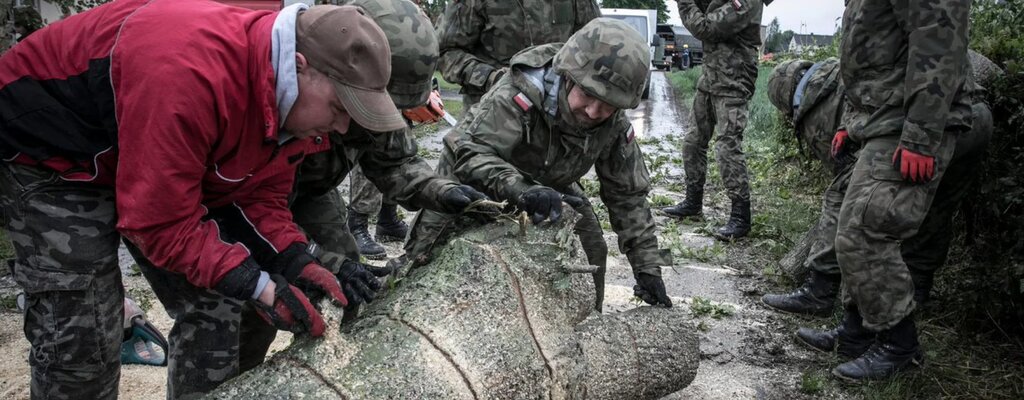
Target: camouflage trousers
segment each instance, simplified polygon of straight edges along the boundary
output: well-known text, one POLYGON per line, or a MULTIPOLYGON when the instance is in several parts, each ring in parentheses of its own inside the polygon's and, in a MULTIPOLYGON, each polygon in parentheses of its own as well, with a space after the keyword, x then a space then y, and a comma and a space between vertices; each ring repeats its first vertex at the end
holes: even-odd
POLYGON ((248 302, 225 296, 215 291, 194 286, 181 274, 157 267, 147 260, 135 246, 126 241, 126 246, 138 264, 143 275, 150 284, 158 299, 174 322, 168 336, 169 347, 167 356, 168 360, 167 399, 198 399, 224 382, 262 363, 276 335, 277 330, 263 321, 248 302))
POLYGON ((893 154, 899 142, 899 136, 876 137, 866 141, 850 174, 849 184, 839 212, 835 241, 835 252, 844 282, 843 301, 846 306, 855 306, 863 317, 865 327, 874 331, 889 329, 914 311, 912 269, 924 273, 932 273, 945 262, 951 238, 952 217, 971 185, 983 156, 987 138, 972 136, 968 133, 945 132, 939 149, 935 155, 936 163, 934 179, 926 183, 912 183, 904 181, 899 171, 892 163, 893 154))
POLYGON ((694 128, 684 137, 682 150, 684 161, 685 180, 687 186, 703 187, 706 180, 708 159, 707 155, 709 144, 713 136, 715 137, 715 153, 721 177, 729 198, 733 201, 749 201, 750 196, 746 163, 742 148, 743 133, 747 122, 749 99, 718 96, 698 90, 694 98, 692 118, 694 128))
MULTIPOLYGON (((953 233, 953 217, 971 188, 977 183, 978 169, 984 160, 985 152, 992 132, 992 116, 987 106, 980 103, 974 106, 974 129, 970 132, 956 136, 956 149, 926 216, 916 234, 901 243, 900 250, 902 259, 906 264, 914 282, 918 282, 923 277, 929 278, 945 263, 953 233)), ((853 172, 853 163, 842 166, 823 196, 821 216, 815 228, 817 233, 805 264, 806 268, 825 274, 841 274, 835 251, 835 242, 840 212, 853 172)))
MULTIPOLYGON (((170 346, 168 357, 168 398, 175 399, 195 398, 213 389, 222 383, 262 363, 276 335, 276 329, 263 321, 250 303, 223 296, 215 291, 195 287, 181 275, 155 266, 143 257, 134 245, 126 244, 158 298, 175 322, 168 336, 170 346)), ((294 220, 321 249, 320 259, 324 266, 336 273, 343 259, 360 259, 354 239, 347 229, 344 201, 335 189, 325 194, 316 196, 298 196, 293 200, 291 208, 294 220)), ((243 224, 242 220, 212 209, 211 214, 217 215, 218 226, 222 227, 222 237, 229 241, 240 241, 251 247, 261 245, 231 232, 243 224)))
POLYGON ((29 360, 31 367, 31 399, 115 399, 118 394, 124 294, 117 255, 120 236, 115 229, 116 214, 113 190, 91 184, 64 181, 55 172, 33 167, 4 163, 0 175, 0 196, 7 219, 7 227, 16 257, 12 270, 13 278, 25 291, 24 333, 31 346, 29 360))
MULTIPOLYGON (((374 215, 378 213, 382 207, 383 199, 382 194, 376 186, 364 176, 361 166, 357 166, 349 173, 350 189, 350 202, 349 206, 357 213, 367 215, 374 215)), ((389 206, 395 203, 388 202, 389 206)))

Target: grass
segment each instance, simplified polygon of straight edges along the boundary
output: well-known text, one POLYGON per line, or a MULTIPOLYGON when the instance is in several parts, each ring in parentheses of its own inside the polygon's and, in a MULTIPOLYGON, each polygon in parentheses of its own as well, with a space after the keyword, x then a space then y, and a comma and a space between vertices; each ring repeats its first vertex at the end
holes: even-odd
POLYGON ((439 87, 441 90, 458 92, 461 88, 461 86, 457 84, 451 83, 445 80, 444 79, 439 71, 435 71, 434 76, 438 81, 439 87))
POLYGON ((668 74, 669 81, 677 90, 678 99, 689 109, 692 105, 694 96, 696 89, 696 84, 702 70, 701 65, 690 69, 677 71, 668 74))
POLYGON ((710 300, 699 297, 693 297, 690 306, 691 314, 696 317, 710 317, 714 319, 720 319, 731 316, 735 313, 734 307, 727 305, 714 303, 710 300))
MULTIPOLYGON (((414 139, 419 140, 432 135, 436 133, 443 128, 448 127, 448 122, 441 121, 431 124, 424 124, 416 126, 412 129, 412 132, 414 139)), ((457 119, 462 116, 463 108, 463 101, 447 100, 443 100, 445 110, 451 115, 457 119)))

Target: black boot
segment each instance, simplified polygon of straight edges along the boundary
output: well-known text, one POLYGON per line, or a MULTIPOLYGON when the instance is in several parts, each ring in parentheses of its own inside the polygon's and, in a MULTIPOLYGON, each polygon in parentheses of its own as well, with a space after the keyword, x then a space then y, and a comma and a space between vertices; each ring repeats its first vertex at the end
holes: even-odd
POLYGON ((749 233, 751 226, 751 212, 749 200, 733 200, 731 209, 730 218, 725 225, 717 231, 716 237, 722 240, 732 240, 744 237, 749 233))
POLYGON ((843 319, 839 326, 831 330, 823 331, 806 328, 800 328, 796 334, 798 341, 816 350, 828 353, 837 353, 842 356, 850 358, 859 357, 869 349, 875 341, 876 334, 863 327, 861 315, 855 308, 847 308, 844 313, 843 319))
POLYGON ((392 204, 384 203, 381 207, 378 217, 375 236, 376 240, 383 242, 401 242, 405 240, 409 230, 409 226, 403 221, 398 218, 397 211, 397 204, 392 204))
POLYGON ((851 382, 861 382, 867 380, 880 380, 889 378, 899 372, 918 367, 923 363, 923 357, 918 341, 916 327, 912 316, 907 316, 892 328, 879 334, 878 339, 866 352, 856 359, 841 364, 832 370, 833 375, 841 379, 851 382))
POLYGON ((370 235, 368 231, 368 215, 359 213, 349 208, 348 223, 348 227, 354 238, 357 246, 361 255, 369 259, 378 260, 386 258, 386 249, 374 240, 370 235))
POLYGON ((674 206, 666 207, 661 209, 667 216, 678 218, 697 216, 702 213, 703 195, 703 185, 687 185, 685 197, 683 201, 674 206))
POLYGON ((839 289, 841 278, 841 274, 826 274, 815 271, 811 271, 805 284, 793 292, 786 294, 767 294, 762 297, 762 302, 772 308, 789 313, 823 316, 827 316, 832 310, 839 289))

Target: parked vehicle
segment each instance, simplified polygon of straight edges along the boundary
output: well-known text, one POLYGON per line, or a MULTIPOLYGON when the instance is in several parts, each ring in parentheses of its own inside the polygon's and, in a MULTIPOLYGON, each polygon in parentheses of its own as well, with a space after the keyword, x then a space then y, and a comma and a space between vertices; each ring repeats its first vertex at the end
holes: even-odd
MULTIPOLYGON (((655 57, 655 43, 657 15, 657 10, 629 9, 603 8, 601 10, 602 16, 618 19, 628 24, 637 30, 650 44, 650 52, 652 60, 652 70, 656 62, 655 57)), ((641 99, 648 99, 650 90, 650 78, 648 75, 647 85, 641 99)))
POLYGON ((685 27, 677 25, 659 24, 656 29, 656 33, 665 40, 665 57, 671 57, 671 66, 680 69, 685 69, 703 63, 703 57, 702 42, 693 36, 685 27))

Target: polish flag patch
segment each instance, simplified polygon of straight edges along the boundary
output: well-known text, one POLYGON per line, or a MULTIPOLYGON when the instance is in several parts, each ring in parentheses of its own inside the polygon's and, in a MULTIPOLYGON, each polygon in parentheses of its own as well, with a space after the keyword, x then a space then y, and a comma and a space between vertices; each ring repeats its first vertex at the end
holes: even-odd
POLYGON ((514 102, 524 111, 529 111, 533 107, 533 103, 525 96, 525 94, 520 92, 520 93, 513 97, 514 102))
POLYGON ((735 10, 737 10, 737 11, 741 9, 742 5, 739 0, 732 0, 732 4, 735 10))
POLYGON ((630 128, 626 135, 626 143, 628 144, 632 142, 634 140, 635 136, 635 131, 631 125, 630 128))

